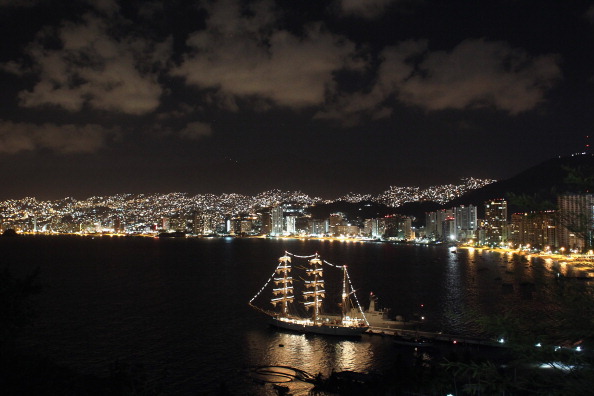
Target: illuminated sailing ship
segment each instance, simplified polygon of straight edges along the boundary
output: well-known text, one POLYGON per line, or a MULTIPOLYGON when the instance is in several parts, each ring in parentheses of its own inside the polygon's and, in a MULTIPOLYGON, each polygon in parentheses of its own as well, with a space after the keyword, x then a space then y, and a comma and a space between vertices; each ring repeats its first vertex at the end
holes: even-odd
POLYGON ((272 325, 281 328, 307 333, 344 336, 359 336, 369 328, 367 321, 354 292, 352 288, 346 266, 336 266, 320 258, 317 253, 311 256, 297 256, 285 251, 285 255, 279 258, 279 263, 273 274, 268 281, 252 299, 249 303, 252 307, 270 316, 272 325), (324 274, 324 264, 343 270, 341 312, 340 316, 323 314, 322 305, 326 295, 324 274), (275 308, 271 310, 259 308, 253 302, 266 288, 269 284, 273 284, 271 303, 275 308), (305 267, 291 267, 291 257, 308 259, 305 267), (300 283, 303 298, 300 302, 296 301, 294 283, 300 283), (301 269, 306 277, 294 279, 291 273, 293 269, 301 269), (307 316, 297 313, 299 302, 311 313, 307 316), (351 295, 356 300, 357 309, 351 309, 351 295))

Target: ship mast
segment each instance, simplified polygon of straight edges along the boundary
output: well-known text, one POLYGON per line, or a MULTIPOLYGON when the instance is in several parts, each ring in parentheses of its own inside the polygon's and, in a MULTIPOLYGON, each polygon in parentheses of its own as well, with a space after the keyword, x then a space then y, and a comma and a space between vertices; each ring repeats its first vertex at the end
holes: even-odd
POLYGON ((342 296, 342 320, 344 321, 347 316, 349 315, 350 309, 350 303, 348 285, 349 284, 347 276, 347 267, 348 266, 344 265, 342 267, 343 271, 343 275, 342 296))
POLYGON ((288 303, 294 300, 293 289, 292 283, 294 279, 288 274, 291 270, 291 258, 286 254, 279 258, 279 264, 275 272, 280 276, 274 278, 274 282, 277 287, 273 289, 273 295, 276 296, 280 295, 280 297, 275 297, 271 299, 271 303, 275 306, 279 303, 281 303, 282 316, 288 316, 288 303))
POLYGON ((325 295, 322 262, 316 253, 314 258, 309 261, 309 268, 306 269, 306 273, 309 277, 310 280, 305 280, 305 285, 308 290, 303 293, 303 294, 306 299, 312 298, 304 303, 306 307, 313 307, 312 317, 314 323, 317 323, 319 319, 322 301, 325 295))

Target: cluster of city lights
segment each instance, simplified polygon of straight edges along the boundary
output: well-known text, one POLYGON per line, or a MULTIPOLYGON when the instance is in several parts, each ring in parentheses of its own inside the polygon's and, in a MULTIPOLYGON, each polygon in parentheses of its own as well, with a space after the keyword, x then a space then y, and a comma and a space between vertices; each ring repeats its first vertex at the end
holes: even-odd
POLYGON ((413 187, 401 187, 391 186, 389 189, 372 200, 388 205, 386 206, 397 207, 407 202, 428 201, 432 201, 442 204, 458 197, 471 190, 483 187, 496 181, 492 179, 481 179, 469 177, 461 179, 462 183, 456 185, 452 184, 433 186, 427 188, 413 187))
POLYGON ((317 204, 341 201, 354 202, 371 201, 396 207, 408 202, 432 200, 438 202, 444 202, 456 197, 471 189, 479 188, 494 181, 484 179, 466 178, 461 185, 434 186, 426 189, 415 187, 392 187, 377 196, 349 193, 335 200, 325 200, 319 197, 312 197, 300 191, 271 190, 252 196, 232 193, 228 194, 200 194, 192 196, 186 193, 146 194, 119 194, 111 196, 93 196, 80 201, 71 197, 45 201, 31 197, 15 200, 0 201, 0 225, 3 229, 12 228, 22 231, 56 233, 83 232, 115 232, 138 233, 148 232, 163 228, 164 219, 173 224, 182 223, 198 213, 205 230, 214 232, 217 225, 223 223, 225 218, 242 215, 256 214, 261 209, 288 202, 301 207, 306 207, 317 204))

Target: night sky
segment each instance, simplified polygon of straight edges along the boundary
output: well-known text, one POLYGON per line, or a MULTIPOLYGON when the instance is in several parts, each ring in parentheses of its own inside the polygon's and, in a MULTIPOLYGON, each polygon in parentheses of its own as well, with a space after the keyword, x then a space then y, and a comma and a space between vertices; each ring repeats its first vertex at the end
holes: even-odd
POLYGON ((552 157, 584 151, 585 135, 594 134, 594 5, 589 1, 505 0, 477 1, 403 0, 264 1, 0 0, 0 104, 0 199, 34 196, 41 199, 129 193, 175 192, 252 194, 279 187, 333 199, 348 192, 376 194, 390 187, 455 183, 463 176, 504 179, 552 157))

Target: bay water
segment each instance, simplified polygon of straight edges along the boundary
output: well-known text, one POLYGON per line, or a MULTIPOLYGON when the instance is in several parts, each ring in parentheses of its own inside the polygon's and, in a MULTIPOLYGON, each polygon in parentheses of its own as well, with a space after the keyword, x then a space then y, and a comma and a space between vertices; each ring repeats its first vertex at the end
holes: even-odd
MULTIPOLYGON (((541 309, 535 291, 554 276, 549 263, 539 259, 528 260, 509 254, 461 248, 455 254, 442 246, 405 245, 388 243, 290 239, 241 238, 160 238, 123 237, 20 236, 15 238, 0 238, 0 267, 8 266, 14 275, 23 276, 38 268, 43 291, 36 298, 38 316, 21 337, 22 348, 47 356, 55 362, 83 373, 106 376, 114 362, 141 365, 150 381, 158 382, 170 394, 214 394, 223 385, 238 394, 267 394, 271 389, 252 382, 249 374, 250 368, 266 365, 291 366, 313 374, 347 370, 367 372, 389 369, 402 348, 389 337, 363 335, 360 339, 344 339, 279 331, 269 327, 265 318, 247 304, 269 278, 285 250, 300 256, 318 253, 326 260, 339 265, 346 264, 361 304, 367 307, 371 291, 378 296, 380 304, 408 320, 424 318, 423 329, 463 335, 477 335, 476 316, 501 312, 509 304, 523 306, 526 310, 541 309)), ((307 385, 291 384, 293 394, 307 394, 307 385)))

